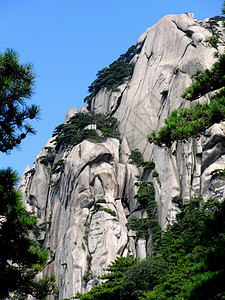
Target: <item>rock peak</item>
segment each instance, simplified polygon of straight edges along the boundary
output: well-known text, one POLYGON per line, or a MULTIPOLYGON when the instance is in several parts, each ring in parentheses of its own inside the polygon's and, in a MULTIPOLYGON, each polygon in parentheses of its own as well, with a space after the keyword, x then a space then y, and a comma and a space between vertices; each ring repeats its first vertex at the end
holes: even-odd
MULTIPOLYGON (((203 23, 196 21, 193 14, 166 15, 156 24, 145 31, 138 41, 142 50, 131 59, 135 65, 132 76, 113 90, 101 89, 92 100, 90 109, 97 113, 110 114, 118 119, 121 141, 115 138, 107 138, 103 142, 95 143, 90 139, 69 147, 61 146, 58 150, 51 140, 42 150, 36 159, 32 170, 25 172, 20 185, 27 207, 36 214, 41 222, 48 224, 46 234, 41 237, 43 244, 52 252, 52 259, 47 268, 46 273, 55 273, 59 291, 59 299, 73 297, 78 292, 84 292, 99 282, 99 276, 103 274, 106 266, 118 256, 138 256, 142 259, 151 253, 152 235, 136 237, 136 231, 129 229, 126 225, 131 217, 146 218, 148 214, 135 197, 142 179, 154 187, 155 200, 158 207, 160 225, 163 229, 175 220, 177 208, 172 201, 174 197, 179 197, 188 202, 192 197, 199 196, 205 200, 212 196, 218 199, 224 198, 224 181, 210 175, 213 170, 225 168, 224 140, 221 134, 224 130, 224 123, 216 124, 198 139, 193 139, 186 143, 174 143, 171 149, 163 149, 148 142, 147 135, 153 130, 158 130, 173 110, 191 106, 190 102, 180 97, 183 92, 192 82, 191 76, 196 70, 210 67, 215 61, 214 53, 216 49, 205 40, 213 34, 203 23), (130 156, 138 149, 144 161, 154 166, 156 176, 152 176, 152 172, 134 164, 130 156)), ((79 112, 73 106, 66 115, 64 123, 68 122, 73 115, 79 112)), ((218 51, 222 52, 224 48, 223 43, 218 43, 218 51)), ((88 111, 84 106, 80 112, 88 111)), ((199 100, 205 101, 207 97, 199 100)))

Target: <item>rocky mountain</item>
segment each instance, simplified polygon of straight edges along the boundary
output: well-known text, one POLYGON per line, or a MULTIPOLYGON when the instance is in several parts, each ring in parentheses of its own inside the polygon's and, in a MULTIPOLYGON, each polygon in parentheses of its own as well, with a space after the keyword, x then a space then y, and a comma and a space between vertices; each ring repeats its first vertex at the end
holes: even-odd
MULTIPOLYGON (((46 274, 55 273, 59 291, 59 299, 70 298, 78 292, 84 292, 99 282, 98 276, 102 275, 107 265, 117 257, 131 255, 143 258, 152 253, 152 231, 148 230, 148 236, 137 236, 137 232, 126 225, 133 215, 137 218, 146 218, 147 213, 136 197, 141 181, 151 182, 158 211, 158 220, 162 229, 175 220, 177 206, 171 201, 176 197, 180 197, 185 202, 197 196, 206 201, 210 196, 219 199, 224 198, 225 183, 223 178, 212 176, 212 171, 225 168, 225 122, 214 125, 198 138, 193 138, 186 142, 174 142, 171 148, 161 148, 148 142, 147 135, 153 130, 157 130, 163 125, 165 120, 174 109, 188 107, 194 104, 180 97, 184 90, 192 83, 191 75, 198 69, 209 68, 215 61, 214 52, 224 52, 223 36, 220 21, 213 19, 207 19, 202 22, 195 20, 193 14, 167 15, 142 35, 137 42, 137 51, 131 61, 134 67, 132 74, 111 90, 107 87, 100 88, 88 103, 88 109, 95 113, 113 116, 118 120, 120 139, 115 137, 102 138, 96 141, 88 138, 66 147, 57 140, 57 134, 51 138, 36 158, 32 168, 27 167, 19 185, 27 208, 36 214, 41 225, 46 230, 38 238, 51 253, 51 260, 46 269, 46 274), (130 156, 134 152, 142 154, 143 162, 152 162, 152 170, 134 163, 130 156), (219 36, 216 46, 210 42, 210 38, 219 32, 219 36)), ((83 129, 95 131, 97 136, 103 135, 95 121, 83 129)), ((64 124, 69 124, 69 119, 79 112, 73 107, 66 116, 64 124)), ((87 115, 87 110, 84 106, 80 112, 87 115)), ((209 101, 208 95, 199 101, 209 101)))

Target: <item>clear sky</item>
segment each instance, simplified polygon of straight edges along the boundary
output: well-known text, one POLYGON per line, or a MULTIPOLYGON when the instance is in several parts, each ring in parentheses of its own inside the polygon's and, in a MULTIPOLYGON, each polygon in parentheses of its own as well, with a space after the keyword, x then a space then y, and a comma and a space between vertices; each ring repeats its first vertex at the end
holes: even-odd
POLYGON ((95 78, 97 72, 114 61, 132 45, 133 45, 144 31, 156 23, 159 19, 168 14, 179 14, 189 12, 193 12, 197 20, 201 20, 221 14, 222 0, 141 0, 137 1, 129 0, 0 0, 0 52, 4 52, 5 48, 14 48, 20 55, 20 63, 26 63, 30 62, 34 64, 34 71, 37 75, 35 93, 31 102, 41 106, 41 121, 32 123, 37 131, 37 135, 27 137, 21 145, 20 151, 14 149, 10 155, 0 154, 0 168, 13 167, 21 176, 27 165, 31 166, 35 157, 51 136, 55 127, 63 122, 66 112, 72 107, 81 108, 84 104, 83 99, 88 95, 88 87, 95 78))

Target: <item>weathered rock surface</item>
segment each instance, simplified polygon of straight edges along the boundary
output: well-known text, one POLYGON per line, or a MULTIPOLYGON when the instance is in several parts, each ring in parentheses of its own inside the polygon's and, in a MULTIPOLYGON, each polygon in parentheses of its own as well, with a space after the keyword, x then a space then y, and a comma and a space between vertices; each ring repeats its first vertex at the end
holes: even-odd
MULTIPOLYGON (((138 201, 134 198, 138 188, 135 183, 143 173, 143 169, 137 167, 128 161, 132 149, 139 149, 146 161, 153 160, 159 175, 158 180, 149 176, 144 179, 153 181, 161 226, 165 229, 168 223, 174 222, 177 210, 171 200, 177 196, 182 197, 184 201, 189 201, 191 197, 202 197, 204 201, 211 197, 224 199, 225 180, 221 177, 213 177, 211 173, 214 169, 225 169, 225 140, 224 135, 225 123, 216 124, 198 139, 192 139, 187 143, 174 143, 171 149, 162 149, 147 142, 147 135, 153 130, 158 130, 172 110, 182 107, 187 107, 192 104, 179 96, 192 81, 190 76, 198 69, 204 69, 211 66, 215 60, 214 55, 215 49, 205 41, 217 28, 210 26, 210 20, 199 22, 193 19, 193 14, 167 15, 141 36, 138 42, 142 47, 140 54, 134 57, 135 66, 132 78, 121 86, 114 92, 102 89, 92 101, 91 108, 94 112, 110 113, 118 119, 122 142, 111 138, 102 143, 92 143, 86 140, 74 147, 54 152, 55 146, 53 139, 49 141, 35 160, 32 169, 27 168, 21 180, 20 187, 28 209, 35 212, 41 223, 45 223, 47 230, 45 235, 41 236, 44 246, 50 250, 52 257, 45 273, 55 273, 59 290, 59 299, 72 297, 78 292, 83 292, 97 284, 107 265, 118 256, 134 255, 145 259, 147 252, 151 253, 151 241, 143 239, 135 240, 135 233, 126 227, 127 220, 132 213, 139 217, 143 217, 144 212, 139 209, 138 201), (41 163, 42 157, 49 155, 50 146, 54 155, 53 165, 41 163)), ((66 114, 65 123, 77 111, 74 107, 66 114)), ((223 51, 222 38, 218 50, 223 51)))
POLYGON ((84 141, 70 150, 56 155, 54 162, 63 161, 61 168, 57 173, 41 162, 41 158, 46 155, 50 145, 54 150, 54 143, 49 142, 36 159, 32 170, 26 169, 20 184, 20 188, 23 192, 28 209, 36 213, 41 222, 47 222, 48 229, 45 237, 44 244, 50 251, 52 255, 52 262, 48 266, 46 272, 50 273, 54 270, 60 291, 59 299, 74 296, 77 291, 85 291, 85 284, 83 277, 87 272, 91 274, 90 279, 97 281, 97 277, 103 274, 105 267, 118 256, 136 255, 135 248, 129 238, 126 224, 127 220, 121 199, 126 185, 128 190, 131 184, 132 193, 136 193, 133 183, 129 177, 126 183, 126 174, 133 176, 140 173, 133 164, 128 172, 126 164, 120 163, 119 158, 120 142, 116 139, 107 139, 106 142, 98 144, 84 141))
MULTIPOLYGON (((210 151, 205 152, 202 143, 207 143, 207 139, 199 141, 194 140, 187 144, 173 144, 173 152, 151 145, 147 140, 147 135, 153 130, 157 130, 163 125, 165 120, 174 109, 191 106, 191 102, 181 98, 181 94, 192 82, 191 76, 196 70, 209 68, 215 61, 214 54, 217 50, 204 41, 217 31, 221 33, 221 28, 211 24, 209 18, 200 23, 194 19, 192 14, 183 14, 181 15, 167 15, 156 24, 147 30, 138 40, 138 44, 143 44, 141 52, 135 59, 135 67, 133 75, 128 83, 121 86, 120 92, 112 93, 103 90, 92 100, 92 110, 104 113, 112 113, 119 121, 121 135, 126 137, 130 149, 139 149, 143 155, 145 160, 152 160, 156 163, 156 167, 161 183, 161 187, 158 192, 158 199, 161 224, 163 228, 167 225, 166 221, 174 218, 173 206, 170 201, 174 196, 180 196, 186 201, 196 194, 205 197, 205 182, 201 175, 209 159, 210 151), (116 112, 113 107, 117 107, 116 112)), ((214 160, 216 152, 218 160, 223 150, 220 134, 216 134, 219 139, 216 143, 214 151, 212 155, 214 160)), ((220 51, 224 50, 222 35, 218 47, 220 51)), ((217 133, 212 132, 212 137, 217 133)), ((206 98, 199 101, 208 100, 206 98)))

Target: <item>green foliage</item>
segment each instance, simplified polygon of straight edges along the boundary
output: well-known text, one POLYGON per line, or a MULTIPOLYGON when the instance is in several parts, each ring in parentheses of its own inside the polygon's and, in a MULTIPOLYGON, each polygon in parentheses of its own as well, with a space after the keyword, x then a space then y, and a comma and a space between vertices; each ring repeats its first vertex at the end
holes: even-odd
POLYGON ((217 34, 214 35, 209 38, 208 38, 204 41, 207 42, 213 47, 217 49, 218 49, 218 44, 220 36, 218 32, 217 34))
POLYGON ((55 277, 56 276, 52 275, 48 277, 44 277, 44 278, 40 280, 35 282, 35 291, 33 294, 33 295, 35 298, 36 299, 45 300, 49 299, 48 296, 57 292, 57 288, 55 282, 55 277))
POLYGON ((210 199, 201 207, 199 198, 181 206, 181 212, 177 215, 178 222, 168 228, 164 235, 160 248, 158 249, 159 259, 165 267, 166 272, 160 276, 158 282, 151 291, 147 292, 145 297, 141 298, 142 300, 147 299, 217 299, 223 299, 219 297, 225 292, 223 283, 225 272, 224 248, 225 236, 225 203, 220 203, 216 200, 210 199))
POLYGON ((60 173, 58 172, 62 171, 64 163, 64 160, 62 159, 60 160, 59 160, 52 165, 52 169, 51 172, 54 173, 60 173))
POLYGON ((174 110, 171 114, 165 121, 165 126, 160 129, 157 134, 154 130, 148 137, 149 141, 154 143, 160 146, 165 146, 170 147, 174 141, 179 140, 183 141, 187 141, 191 137, 196 137, 198 136, 215 123, 222 121, 225 117, 225 87, 215 94, 211 99, 210 103, 205 103, 201 104, 197 102, 193 107, 184 109, 174 110))
POLYGON ((107 267, 108 274, 102 276, 101 278, 107 280, 107 281, 99 286, 94 287, 88 292, 84 294, 80 294, 79 292, 75 298, 79 298, 81 300, 103 300, 101 299, 113 300, 117 299, 118 300, 126 300, 130 299, 131 300, 131 298, 124 297, 123 291, 124 289, 123 282, 124 284, 125 272, 128 270, 137 263, 138 263, 138 259, 137 258, 127 257, 119 257, 107 267))
POLYGON ((110 214, 115 217, 116 217, 116 213, 115 211, 101 206, 100 203, 106 203, 106 200, 104 199, 99 199, 94 205, 94 211, 98 212, 99 211, 104 211, 110 214))
POLYGON ((88 244, 88 235, 84 235, 83 238, 84 239, 86 244, 88 244))
POLYGON ((152 161, 144 161, 141 152, 137 149, 133 150, 132 149, 130 156, 129 155, 130 163, 134 164, 138 167, 144 167, 144 170, 150 172, 155 168, 155 163, 152 161))
POLYGON ((26 296, 27 294, 38 295, 38 293, 49 293, 51 288, 54 290, 54 286, 50 284, 46 285, 43 283, 49 281, 53 284, 53 278, 45 278, 43 282, 37 281, 36 282, 35 277, 39 271, 43 270, 46 265, 49 255, 46 249, 40 248, 37 242, 29 238, 29 232, 35 228, 37 223, 37 219, 28 213, 22 203, 21 198, 21 194, 15 189, 15 185, 18 179, 16 173, 9 168, 5 170, 0 170, 0 213, 1 217, 0 224, 0 267, 1 271, 0 276, 1 287, 0 292, 0 298, 6 298, 9 294, 9 292, 13 292, 18 296, 26 296))
POLYGON ((159 177, 159 173, 155 170, 153 170, 152 175, 153 179, 154 177, 155 179, 161 188, 161 183, 159 177))
MULTIPOLYGON (((107 281, 99 286, 94 288, 89 292, 83 295, 79 294, 81 300, 93 299, 94 300, 106 299, 115 300, 138 300, 185 299, 189 300, 202 299, 224 299, 225 293, 224 283, 225 271, 225 202, 221 203, 214 199, 209 199, 205 204, 201 204, 202 199, 194 199, 189 203, 183 204, 181 199, 179 198, 173 200, 180 206, 180 212, 177 216, 177 222, 169 226, 164 233, 160 244, 156 249, 153 257, 148 257, 142 261, 122 257, 113 262, 107 270, 111 272, 103 276, 107 281)), ((133 221, 140 225, 142 220, 137 218, 133 221)))
POLYGON ((108 68, 106 67, 101 70, 96 74, 97 78, 93 83, 89 86, 88 91, 90 94, 83 100, 86 102, 90 105, 92 99, 96 96, 100 89, 105 88, 109 90, 114 90, 126 80, 130 78, 132 75, 134 67, 134 65, 135 64, 131 63, 131 60, 137 52, 141 51, 137 49, 137 46, 131 46, 126 53, 121 55, 118 60, 114 61, 108 68))
POLYGON ((94 211, 99 211, 102 207, 99 203, 95 203, 94 206, 94 211))
POLYGON ((159 173, 155 170, 153 170, 152 174, 152 178, 153 176, 154 178, 159 176, 159 173))
MULTIPOLYGON (((91 266, 91 262, 92 258, 89 254, 87 257, 87 260, 88 264, 87 269, 84 274, 83 279, 85 284, 87 284, 89 280, 93 279, 92 278, 91 266)), ((88 236, 84 236, 86 237, 82 237, 84 238, 86 243, 88 242, 88 236)))
POLYGON ((88 282, 89 281, 92 279, 92 273, 90 271, 86 271, 83 277, 83 279, 86 285, 88 282))
POLYGON ((105 138, 110 137, 115 138, 119 138, 118 126, 116 118, 101 114, 96 114, 93 112, 89 112, 87 113, 78 113, 73 116, 66 124, 62 124, 55 128, 53 135, 57 144, 55 149, 58 150, 62 146, 74 146, 80 143, 86 139, 92 142, 102 142, 105 138), (97 128, 101 132, 100 134, 94 129, 84 129, 89 125, 93 125, 93 128, 97 128))
POLYGON ((54 155, 54 151, 53 148, 49 147, 45 147, 46 151, 47 149, 47 154, 46 156, 42 156, 38 159, 40 159, 40 163, 45 165, 46 166, 50 165, 48 164, 52 165, 54 161, 55 157, 54 155))
POLYGON ((123 293, 124 299, 131 299, 135 300, 139 298, 141 296, 147 291, 152 289, 156 283, 160 273, 161 275, 164 271, 164 266, 159 259, 152 257, 147 257, 145 260, 139 261, 130 268, 125 272, 125 280, 123 286, 124 286, 123 293))
POLYGON ((144 168, 144 170, 146 170, 150 172, 155 168, 155 163, 152 161, 144 161, 142 165, 144 168))
POLYGON ((150 205, 154 205, 156 204, 155 199, 155 191, 154 187, 152 183, 148 181, 142 181, 137 185, 139 185, 139 189, 138 189, 137 193, 134 198, 137 199, 143 208, 147 208, 150 205))
POLYGON ((190 87, 186 89, 182 96, 183 97, 189 100, 194 100, 199 98, 209 92, 212 91, 216 90, 225 86, 225 70, 225 54, 220 54, 222 55, 219 55, 218 61, 213 65, 211 69, 207 69, 203 71, 199 70, 193 75, 193 77, 195 81, 190 87))
POLYGON ((110 214, 115 217, 116 217, 116 212, 113 210, 107 208, 103 208, 103 206, 100 210, 100 211, 104 211, 110 214))
POLYGON ((118 222, 120 221, 116 218, 112 218, 112 221, 118 222))
POLYGON ((20 144, 23 139, 29 134, 34 134, 35 132, 33 128, 27 123, 27 120, 38 119, 39 107, 35 105, 27 105, 25 101, 30 99, 33 93, 35 76, 32 70, 32 66, 28 64, 19 64, 19 55, 14 50, 8 49, 4 53, 0 53, 0 152, 8 152, 20 144))
MULTIPOLYGON (((55 281, 53 276, 49 277, 45 277, 41 280, 36 279, 36 275, 46 266, 49 255, 46 249, 40 247, 37 241, 30 238, 32 230, 33 236, 38 235, 41 229, 37 224, 37 219, 26 210, 22 202, 22 197, 15 187, 18 180, 16 172, 9 168, 4 170, 0 170, 0 270, 1 268, 0 279, 1 284, 0 295, 0 299, 27 299, 28 293, 37 299, 46 299, 47 295, 55 293, 55 281)), ((34 86, 34 76, 31 65, 21 65, 19 62, 19 56, 15 51, 7 49, 4 54, 0 54, 0 152, 4 152, 9 153, 13 148, 18 146, 28 133, 35 133, 33 129, 26 121, 38 118, 39 108, 35 105, 27 105, 26 100, 30 99, 32 95, 34 86)), ((32 169, 26 173, 34 176, 35 170, 32 169)))
POLYGON ((96 203, 107 203, 105 199, 103 198, 98 200, 97 199, 96 203))
POLYGON ((220 178, 225 176, 225 169, 216 169, 214 170, 209 174, 212 175, 212 179, 213 178, 219 177, 220 178))
POLYGON ((176 196, 172 199, 172 203, 176 204, 179 209, 181 209, 183 206, 183 199, 181 197, 177 196, 176 196))
POLYGON ((144 162, 143 159, 142 155, 138 149, 134 149, 136 150, 132 150, 130 156, 129 155, 130 163, 134 164, 138 167, 142 166, 143 162, 144 162))
POLYGON ((175 140, 187 141, 191 137, 196 137, 198 136, 215 123, 225 120, 225 54, 219 55, 218 60, 209 71, 209 68, 204 71, 199 71, 193 76, 195 81, 189 88, 187 88, 182 96, 189 100, 197 99, 209 92, 219 89, 221 89, 211 97, 210 102, 201 104, 197 102, 193 107, 184 109, 174 110, 171 114, 165 121, 165 126, 161 128, 158 132, 152 131, 148 137, 149 141, 161 146, 165 146, 170 147, 175 140))
POLYGON ((148 218, 139 218, 132 216, 128 221, 127 228, 130 229, 137 231, 136 236, 138 238, 147 238, 149 235, 149 225, 148 218))
POLYGON ((155 246, 159 245, 161 239, 161 235, 162 231, 158 222, 157 217, 157 204, 155 200, 155 191, 154 187, 152 183, 148 181, 142 181, 138 184, 139 188, 134 198, 136 198, 140 204, 141 208, 145 208, 147 213, 147 218, 140 218, 132 217, 128 220, 128 224, 127 225, 128 229, 136 230, 136 234, 137 238, 142 237, 146 238, 148 237, 150 232, 152 233, 152 239, 155 246))
POLYGON ((82 241, 81 247, 85 252, 86 248, 86 247, 84 243, 82 241))

